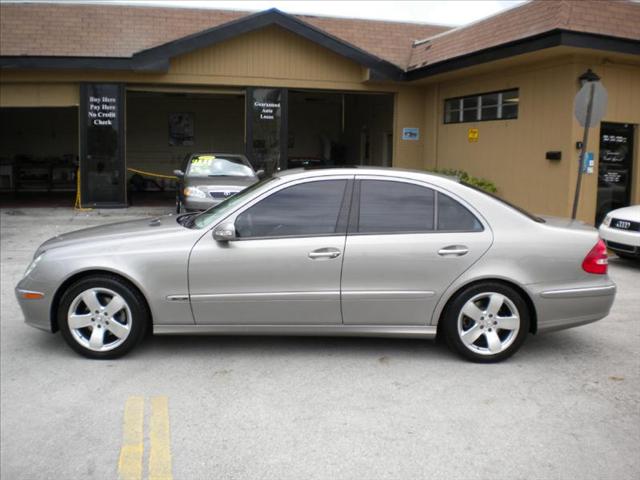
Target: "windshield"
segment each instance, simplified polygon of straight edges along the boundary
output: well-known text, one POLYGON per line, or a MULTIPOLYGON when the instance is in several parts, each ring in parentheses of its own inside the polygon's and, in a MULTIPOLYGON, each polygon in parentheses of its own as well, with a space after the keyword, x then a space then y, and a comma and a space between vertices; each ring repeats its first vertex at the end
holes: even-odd
POLYGON ((196 155, 190 161, 186 173, 187 176, 211 177, 225 176, 236 177, 255 177, 253 169, 244 162, 241 158, 228 156, 224 157, 220 157, 212 155, 196 155))
POLYGON ((218 221, 233 210, 236 206, 240 204, 247 198, 251 196, 253 192, 278 179, 277 177, 271 177, 254 184, 229 198, 201 213, 190 217, 188 221, 183 224, 189 228, 202 229, 218 221))

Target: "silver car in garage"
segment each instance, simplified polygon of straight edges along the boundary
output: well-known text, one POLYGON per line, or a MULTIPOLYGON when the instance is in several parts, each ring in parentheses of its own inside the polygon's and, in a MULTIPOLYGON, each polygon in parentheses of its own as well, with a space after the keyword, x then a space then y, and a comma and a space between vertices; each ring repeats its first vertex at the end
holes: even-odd
POLYGON ((343 335, 434 338, 439 333, 454 351, 475 362, 495 362, 511 356, 531 334, 576 326, 602 319, 609 313, 617 289, 607 274, 607 251, 594 228, 568 219, 535 217, 485 193, 451 179, 423 172, 369 168, 285 170, 248 188, 203 213, 161 217, 96 227, 54 237, 40 246, 15 291, 28 324, 49 332, 59 331, 73 349, 91 358, 114 358, 131 350, 150 328, 156 334, 343 335))

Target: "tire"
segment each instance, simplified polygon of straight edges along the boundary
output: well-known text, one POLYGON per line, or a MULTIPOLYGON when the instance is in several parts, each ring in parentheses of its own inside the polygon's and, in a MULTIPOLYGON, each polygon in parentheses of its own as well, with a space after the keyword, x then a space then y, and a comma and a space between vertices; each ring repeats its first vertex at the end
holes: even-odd
POLYGON ((150 317, 146 301, 136 289, 120 277, 105 274, 85 277, 72 284, 62 295, 57 314, 58 323, 62 336, 70 347, 78 353, 86 357, 96 359, 111 359, 120 357, 129 352, 144 337, 150 317))
POLYGON ((490 363, 502 361, 514 354, 522 345, 526 339, 530 325, 530 312, 527 303, 515 289, 497 282, 485 282, 467 287, 458 293, 449 304, 443 317, 442 332, 449 347, 464 358, 479 363, 490 363))

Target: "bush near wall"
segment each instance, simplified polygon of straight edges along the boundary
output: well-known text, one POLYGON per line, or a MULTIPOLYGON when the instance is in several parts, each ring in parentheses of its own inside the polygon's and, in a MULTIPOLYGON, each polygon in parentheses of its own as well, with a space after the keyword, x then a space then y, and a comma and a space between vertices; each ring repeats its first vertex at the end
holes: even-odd
POLYGON ((430 169, 429 171, 431 172, 448 176, 456 176, 461 182, 466 183, 491 193, 497 193, 497 186, 492 182, 486 179, 472 176, 463 170, 451 169, 430 169))

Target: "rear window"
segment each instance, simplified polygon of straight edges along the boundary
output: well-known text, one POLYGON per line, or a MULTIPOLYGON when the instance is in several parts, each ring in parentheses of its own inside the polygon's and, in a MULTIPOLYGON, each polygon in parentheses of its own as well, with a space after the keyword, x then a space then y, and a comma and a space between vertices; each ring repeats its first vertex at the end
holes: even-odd
POLYGON ((538 223, 546 223, 546 221, 542 218, 530 213, 522 208, 511 203, 493 194, 465 182, 460 182, 465 186, 474 190, 482 193, 503 204, 507 206, 525 216, 530 219, 538 223))

